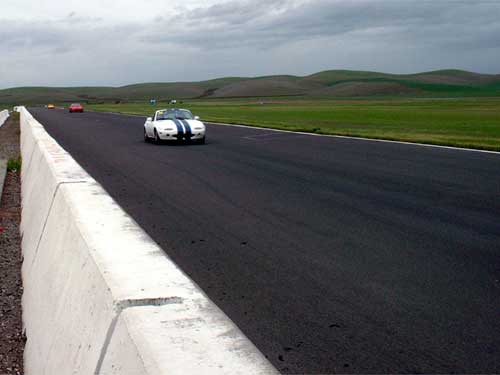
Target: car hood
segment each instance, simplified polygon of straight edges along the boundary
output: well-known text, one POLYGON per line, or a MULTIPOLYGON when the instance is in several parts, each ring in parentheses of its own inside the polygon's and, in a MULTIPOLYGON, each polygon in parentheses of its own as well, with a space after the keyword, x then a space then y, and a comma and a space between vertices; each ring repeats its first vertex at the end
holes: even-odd
POLYGON ((190 126, 192 130, 195 128, 204 128, 204 124, 201 121, 197 120, 159 120, 161 121, 156 121, 156 124, 162 127, 169 127, 169 128, 173 127, 177 127, 177 125, 182 125, 186 126, 186 124, 190 126))

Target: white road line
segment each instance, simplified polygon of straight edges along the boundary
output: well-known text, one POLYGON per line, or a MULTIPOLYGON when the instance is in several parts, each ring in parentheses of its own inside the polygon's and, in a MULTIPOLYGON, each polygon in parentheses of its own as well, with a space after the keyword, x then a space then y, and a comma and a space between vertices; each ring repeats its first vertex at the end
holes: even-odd
MULTIPOLYGON (((390 143, 397 144, 436 148, 472 152, 500 155, 500 151, 494 151, 448 146, 420 143, 388 140, 359 137, 336 135, 316 134, 314 133, 284 130, 270 128, 245 125, 213 122, 208 121, 205 123, 210 124, 224 126, 229 126, 247 128, 261 130, 267 130, 277 132, 298 134, 323 137, 340 138, 356 140, 360 140, 374 142, 390 143)), ((128 115, 112 112, 101 112, 91 111, 95 113, 104 113, 127 116, 134 117, 144 117, 146 116, 132 115, 128 115)))
POLYGON ((139 115, 127 114, 115 112, 101 111, 96 111, 88 110, 86 111, 90 113, 103 114, 110 114, 123 116, 132 117, 138 117, 146 119, 149 116, 145 115, 139 115))
POLYGON ((485 153, 497 155, 500 155, 500 152, 496 151, 485 150, 448 146, 428 144, 411 142, 376 139, 359 137, 336 135, 318 134, 306 132, 283 130, 264 127, 250 126, 246 125, 211 122, 208 121, 205 123, 210 124, 224 126, 229 126, 246 128, 262 130, 267 130, 277 132, 307 135, 312 136, 339 138, 368 141, 372 142, 395 143, 393 144, 411 145, 424 147, 428 147, 473 152, 485 153))
POLYGON ((283 136, 301 136, 301 134, 292 133, 290 134, 276 134, 276 132, 272 132, 274 133, 259 134, 255 135, 251 135, 242 137, 244 139, 255 141, 263 141, 279 139, 283 139, 283 136))

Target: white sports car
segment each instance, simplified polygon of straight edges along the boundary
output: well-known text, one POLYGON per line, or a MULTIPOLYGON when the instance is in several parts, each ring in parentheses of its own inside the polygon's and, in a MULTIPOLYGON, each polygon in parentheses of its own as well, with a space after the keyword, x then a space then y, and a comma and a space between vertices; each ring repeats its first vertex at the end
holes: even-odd
POLYGON ((194 116, 189 110, 183 109, 164 109, 156 111, 154 117, 148 117, 144 125, 144 139, 146 142, 153 140, 157 143, 168 140, 178 140, 193 141, 199 143, 205 143, 205 136, 206 132, 205 125, 200 121, 198 116, 194 116))

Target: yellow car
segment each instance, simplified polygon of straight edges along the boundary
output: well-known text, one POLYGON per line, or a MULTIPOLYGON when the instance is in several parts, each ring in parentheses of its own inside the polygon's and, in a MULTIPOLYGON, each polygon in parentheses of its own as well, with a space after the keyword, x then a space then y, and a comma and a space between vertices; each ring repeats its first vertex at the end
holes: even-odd
POLYGON ((51 104, 48 104, 47 107, 47 109, 55 109, 55 105, 51 104))

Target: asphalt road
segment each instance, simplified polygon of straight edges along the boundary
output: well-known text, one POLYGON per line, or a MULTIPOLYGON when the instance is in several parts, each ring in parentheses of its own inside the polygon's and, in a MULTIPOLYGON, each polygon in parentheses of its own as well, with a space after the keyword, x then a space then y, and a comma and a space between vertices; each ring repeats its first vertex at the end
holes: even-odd
POLYGON ((33 108, 32 113, 75 158, 207 293, 236 323, 280 371, 288 373, 500 373, 500 155, 407 145, 274 132, 249 128, 207 125, 207 145, 155 145, 142 142, 143 118, 93 113, 75 114, 33 108))

